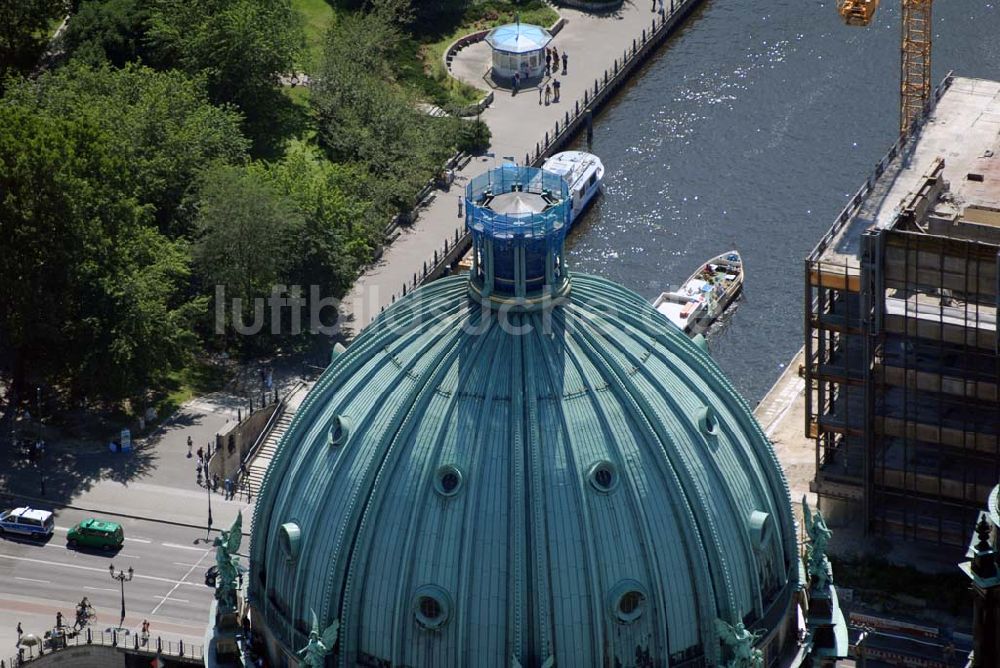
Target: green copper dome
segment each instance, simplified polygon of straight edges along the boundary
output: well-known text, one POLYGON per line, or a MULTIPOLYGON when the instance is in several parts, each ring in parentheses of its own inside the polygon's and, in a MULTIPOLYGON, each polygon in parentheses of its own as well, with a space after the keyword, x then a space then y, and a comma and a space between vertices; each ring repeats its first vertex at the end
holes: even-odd
POLYGON ((551 254, 563 288, 555 301, 541 296, 525 309, 482 298, 465 277, 446 278, 423 287, 388 309, 336 358, 305 400, 279 447, 257 502, 251 550, 251 599, 254 621, 278 661, 306 645, 314 609, 322 628, 339 619, 339 638, 327 666, 487 667, 717 666, 727 659, 714 627, 715 619, 746 623, 770 658, 795 646, 793 597, 798 583, 795 530, 787 488, 770 444, 742 400, 704 350, 684 336, 638 295, 602 278, 563 272, 558 255, 551 254))

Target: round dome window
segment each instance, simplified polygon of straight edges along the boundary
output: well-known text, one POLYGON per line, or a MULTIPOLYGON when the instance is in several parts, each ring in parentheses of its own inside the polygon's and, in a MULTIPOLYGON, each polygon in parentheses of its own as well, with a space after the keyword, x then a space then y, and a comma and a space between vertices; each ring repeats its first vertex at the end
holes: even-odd
POLYGON ((458 493, 463 481, 463 477, 461 471, 456 467, 451 465, 447 465, 439 468, 436 473, 435 478, 435 489, 441 496, 452 496, 458 493))
POLYGON ((432 630, 442 627, 449 619, 451 610, 450 597, 442 588, 432 585, 428 585, 419 588, 416 593, 413 606, 416 620, 419 625, 425 629, 432 630))
POLYGON ((342 415, 338 415, 333 420, 328 433, 328 438, 329 444, 333 447, 339 447, 345 444, 350 434, 352 424, 349 417, 342 415))
POLYGON ((703 406, 698 411, 697 416, 697 420, 699 428, 706 436, 718 436, 720 432, 720 424, 715 410, 710 406, 703 406))
POLYGON ((612 592, 611 601, 611 613, 621 623, 632 623, 641 617, 644 611, 647 596, 641 584, 632 580, 627 580, 619 583, 612 592))
POLYGON ((619 478, 616 468, 611 462, 605 461, 600 461, 593 465, 588 474, 588 478, 592 486, 598 491, 602 493, 610 493, 618 486, 619 478))
POLYGON ((301 536, 301 531, 298 525, 292 521, 281 525, 279 531, 279 544, 286 557, 289 561, 293 561, 298 558, 301 536))

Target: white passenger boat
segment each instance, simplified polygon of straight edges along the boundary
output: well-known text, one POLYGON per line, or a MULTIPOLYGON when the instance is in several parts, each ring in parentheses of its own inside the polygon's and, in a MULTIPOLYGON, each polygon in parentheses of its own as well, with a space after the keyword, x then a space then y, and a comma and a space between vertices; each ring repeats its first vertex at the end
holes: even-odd
POLYGON ((733 250, 713 258, 703 265, 676 291, 662 293, 653 303, 654 308, 665 316, 674 324, 690 336, 704 332, 726 309, 741 291, 744 279, 742 259, 737 251, 733 250))
POLYGON ((566 151, 552 155, 542 164, 542 169, 562 176, 569 186, 572 202, 570 224, 571 226, 601 188, 604 174, 604 165, 596 155, 580 151, 566 151))

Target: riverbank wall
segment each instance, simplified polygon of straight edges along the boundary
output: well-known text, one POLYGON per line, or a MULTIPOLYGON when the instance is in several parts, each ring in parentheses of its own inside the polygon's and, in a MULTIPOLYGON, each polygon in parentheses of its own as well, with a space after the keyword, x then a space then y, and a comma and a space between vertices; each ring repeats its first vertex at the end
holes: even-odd
MULTIPOLYGON (((562 121, 557 121, 537 142, 533 152, 524 155, 522 164, 540 167, 548 157, 565 149, 582 132, 592 133, 593 118, 605 105, 615 97, 619 90, 677 28, 703 0, 686 0, 679 2, 671 2, 663 13, 656 12, 649 23, 631 43, 625 45, 620 56, 616 56, 609 67, 594 77, 593 85, 585 90, 583 98, 574 101, 572 111, 567 110, 562 121)), ((471 235, 464 230, 421 268, 421 272, 407 291, 447 274, 471 247, 471 235)))
MULTIPOLYGON (((480 114, 494 135, 490 154, 465 158, 451 170, 455 180, 432 189, 407 224, 391 228, 392 242, 386 245, 377 260, 362 273, 341 303, 341 338, 348 341, 393 302, 424 283, 445 275, 468 250, 461 203, 464 184, 503 160, 538 166, 550 155, 566 147, 576 136, 592 127, 594 117, 700 4, 702 0, 665 2, 665 12, 651 11, 649 5, 626 4, 612 14, 596 14, 560 8, 562 27, 554 43, 561 53, 569 53, 569 69, 551 74, 561 82, 562 100, 546 104, 538 87, 523 89, 516 94, 494 87, 494 102, 480 114)), ((479 69, 468 70, 473 58, 486 66, 489 52, 473 53, 482 46, 474 44, 464 48, 458 58, 466 58, 464 80, 473 83, 485 78, 479 69)))

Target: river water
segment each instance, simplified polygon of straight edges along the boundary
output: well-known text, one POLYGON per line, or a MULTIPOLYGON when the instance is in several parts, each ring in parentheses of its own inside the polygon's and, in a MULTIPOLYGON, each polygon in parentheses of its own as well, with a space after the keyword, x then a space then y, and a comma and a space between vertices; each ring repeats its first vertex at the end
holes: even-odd
MULTIPOLYGON (((707 333, 711 353, 751 406, 761 399, 803 343, 804 259, 897 136, 900 13, 899 0, 883 0, 874 23, 866 28, 843 26, 833 1, 797 0, 706 0, 612 103, 595 120, 593 150, 606 164, 606 190, 572 232, 567 246, 572 269, 613 279, 650 299, 682 282, 705 260, 733 247, 742 252, 747 270, 744 297, 707 333)), ((935 84, 950 70, 961 76, 1000 78, 1000 7, 984 0, 941 0, 934 5, 933 80, 935 84)))

